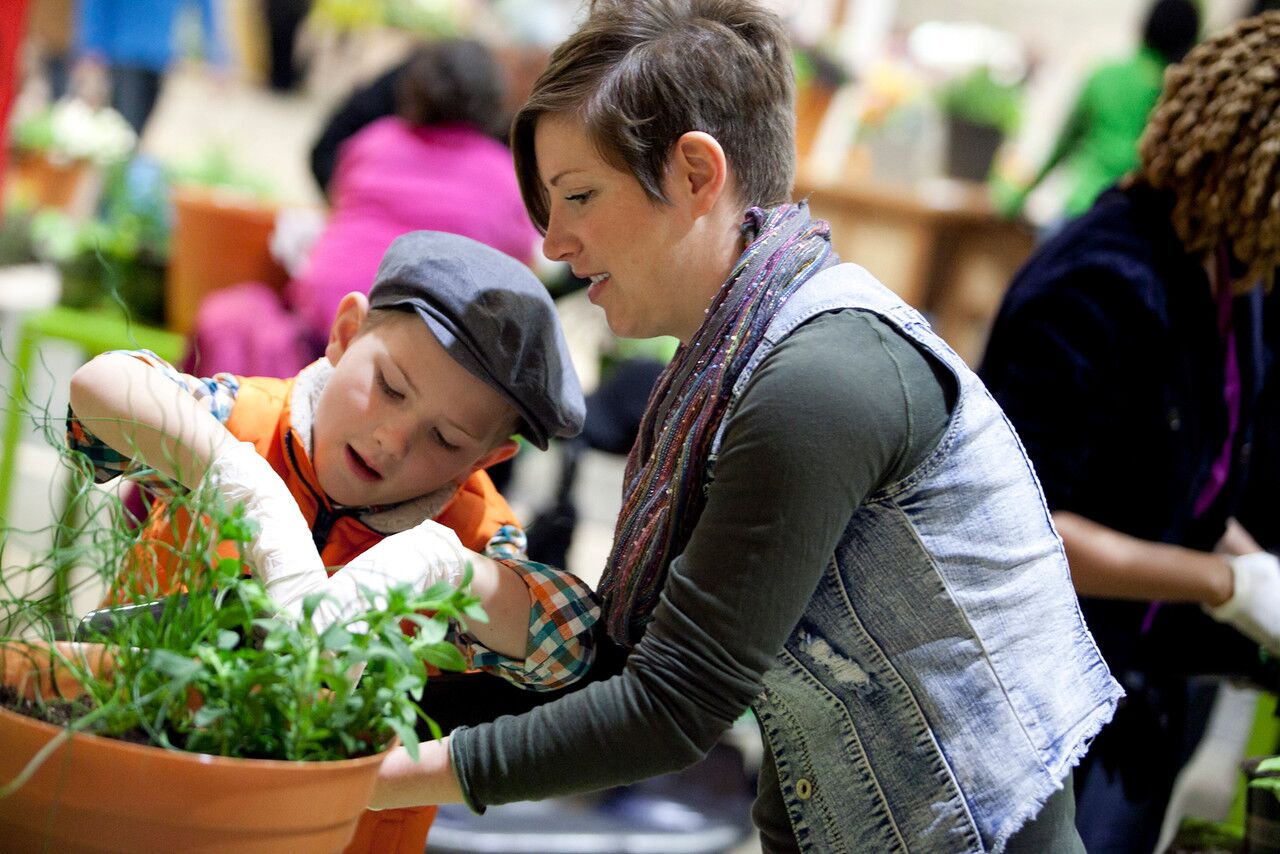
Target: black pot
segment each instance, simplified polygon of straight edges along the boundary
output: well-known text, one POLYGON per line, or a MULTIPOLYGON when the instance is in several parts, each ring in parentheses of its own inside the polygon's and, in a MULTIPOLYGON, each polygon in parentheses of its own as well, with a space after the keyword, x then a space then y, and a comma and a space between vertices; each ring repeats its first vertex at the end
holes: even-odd
POLYGON ((983 183, 987 178, 997 151, 1003 139, 1002 131, 992 126, 973 122, 956 116, 949 116, 947 120, 948 139, 947 154, 947 172, 950 177, 983 183))

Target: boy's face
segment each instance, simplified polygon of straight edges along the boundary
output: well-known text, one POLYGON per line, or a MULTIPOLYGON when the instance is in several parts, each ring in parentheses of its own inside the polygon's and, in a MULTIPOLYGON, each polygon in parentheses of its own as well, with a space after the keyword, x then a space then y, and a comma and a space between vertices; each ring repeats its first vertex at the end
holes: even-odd
POLYGON ((515 411, 495 390, 453 360, 422 321, 412 311, 392 317, 357 335, 368 311, 363 293, 344 296, 325 353, 335 367, 315 407, 312 442, 314 467, 321 486, 333 502, 356 506, 390 504, 426 495, 450 484, 461 484, 473 471, 511 457, 517 446, 507 439, 516 419, 515 411))
POLYGON ((591 301, 604 309, 610 329, 619 336, 640 338, 671 334, 686 340, 700 326, 706 302, 702 294, 687 286, 689 267, 685 255, 693 220, 683 205, 654 203, 633 175, 612 166, 600 156, 581 122, 554 113, 539 118, 533 138, 539 176, 548 191, 549 215, 543 251, 549 259, 568 262, 577 277, 593 279, 587 293, 591 301))

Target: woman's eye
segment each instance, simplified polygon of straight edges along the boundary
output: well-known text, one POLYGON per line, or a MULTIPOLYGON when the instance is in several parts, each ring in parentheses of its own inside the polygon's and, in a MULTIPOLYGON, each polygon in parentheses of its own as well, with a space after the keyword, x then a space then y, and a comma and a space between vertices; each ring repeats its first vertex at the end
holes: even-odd
POLYGON ((404 394, 394 389, 387 381, 384 374, 380 370, 377 374, 377 381, 380 388, 386 396, 393 400, 403 400, 404 394))
POLYGON ((565 196, 565 200, 569 202, 581 203, 587 201, 590 197, 594 195, 594 191, 585 191, 583 192, 565 196))

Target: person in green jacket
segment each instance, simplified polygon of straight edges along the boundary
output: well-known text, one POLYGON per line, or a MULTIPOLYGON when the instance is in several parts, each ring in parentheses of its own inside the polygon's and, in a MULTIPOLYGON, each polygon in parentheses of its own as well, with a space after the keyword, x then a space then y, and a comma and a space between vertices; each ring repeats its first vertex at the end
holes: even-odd
POLYGON ((1105 63, 1089 75, 1046 162, 1029 183, 1012 194, 1002 207, 1010 217, 1020 213, 1027 196, 1053 171, 1066 162, 1072 176, 1061 217, 1071 219, 1086 211, 1101 192, 1138 165, 1137 143, 1162 89, 1164 70, 1168 64, 1180 61, 1197 39, 1200 23, 1198 7, 1192 0, 1159 0, 1151 8, 1144 25, 1142 43, 1136 53, 1123 60, 1105 63))

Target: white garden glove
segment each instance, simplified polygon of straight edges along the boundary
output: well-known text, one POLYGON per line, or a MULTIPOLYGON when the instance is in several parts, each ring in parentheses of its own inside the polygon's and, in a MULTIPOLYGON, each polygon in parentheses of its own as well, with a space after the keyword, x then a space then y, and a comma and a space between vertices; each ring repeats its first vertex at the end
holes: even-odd
POLYGON ((1280 655, 1280 560, 1268 552, 1255 552, 1229 558, 1234 580, 1233 594, 1225 603, 1216 607, 1204 606, 1204 610, 1216 620, 1229 624, 1273 654, 1280 655))
MULTIPOLYGON (((421 593, 442 580, 456 587, 461 581, 473 553, 464 547, 452 530, 432 520, 427 520, 413 528, 387 537, 358 556, 328 579, 326 599, 321 602, 313 616, 313 624, 320 633, 336 622, 345 622, 358 613, 385 607, 387 590, 398 585, 409 584, 415 593, 421 593), (366 589, 373 595, 370 599, 361 589, 366 589)), ((352 629, 359 632, 362 626, 356 625, 352 629)))
POLYGON ((226 447, 211 463, 206 478, 230 506, 244 504, 246 516, 258 524, 259 533, 243 547, 243 557, 271 597, 293 616, 300 615, 303 600, 309 593, 324 589, 327 578, 326 570, 314 544, 311 530, 288 487, 250 442, 237 442, 226 447))

